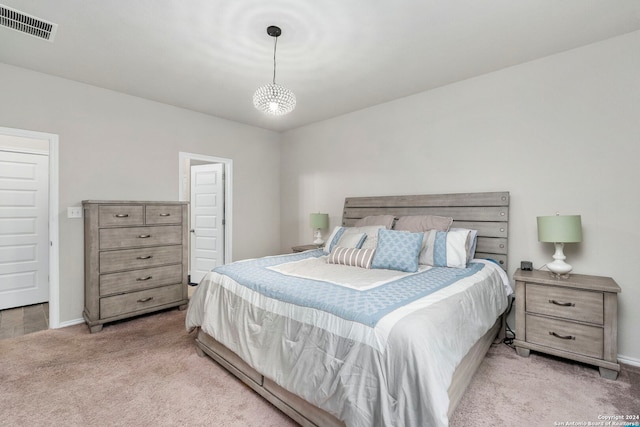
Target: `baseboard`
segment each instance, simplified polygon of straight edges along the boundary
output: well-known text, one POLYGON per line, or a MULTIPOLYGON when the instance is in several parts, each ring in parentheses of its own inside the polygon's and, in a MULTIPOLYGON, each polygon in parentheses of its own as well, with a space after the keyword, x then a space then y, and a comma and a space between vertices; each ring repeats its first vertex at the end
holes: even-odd
POLYGON ((80 319, 69 320, 71 321, 60 322, 57 328, 54 329, 56 329, 71 326, 83 323, 85 322, 83 318, 78 318, 80 319))
POLYGON ((637 359, 621 355, 618 355, 618 362, 637 367, 640 367, 640 359, 637 359))

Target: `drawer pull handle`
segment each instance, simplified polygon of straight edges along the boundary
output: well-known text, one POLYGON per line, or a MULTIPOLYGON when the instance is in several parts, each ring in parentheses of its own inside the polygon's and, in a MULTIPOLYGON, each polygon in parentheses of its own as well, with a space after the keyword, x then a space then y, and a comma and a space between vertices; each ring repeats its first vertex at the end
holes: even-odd
POLYGON ((549 334, 560 339, 567 340, 575 340, 575 336, 568 335, 566 336, 562 336, 557 334, 557 333, 550 331, 549 330, 549 334))
POLYGON ((152 279, 152 276, 146 276, 148 277, 138 278, 135 280, 139 281, 146 281, 152 279))
POLYGON ((149 234, 142 234, 137 237, 139 238, 149 238, 152 236, 149 234))
POLYGON ((114 216, 117 218, 125 218, 130 216, 127 214, 115 214, 114 216))
POLYGON ((150 259, 153 257, 150 255, 146 255, 148 256, 138 256, 137 259, 140 260, 145 260, 150 259))
POLYGON ((170 216, 170 213, 160 213, 159 216, 163 217, 167 217, 170 216))
POLYGON ((148 302, 152 300, 154 298, 152 297, 146 297, 148 298, 144 298, 137 300, 137 302, 142 303, 148 302))
POLYGON ((555 305, 566 307, 574 307, 575 305, 575 303, 567 302, 559 302, 555 300, 549 300, 549 303, 551 303, 555 305))

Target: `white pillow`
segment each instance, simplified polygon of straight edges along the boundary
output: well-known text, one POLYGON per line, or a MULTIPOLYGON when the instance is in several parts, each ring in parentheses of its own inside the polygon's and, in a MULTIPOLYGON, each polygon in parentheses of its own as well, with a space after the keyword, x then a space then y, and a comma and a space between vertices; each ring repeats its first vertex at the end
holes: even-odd
MULTIPOLYGON (((473 259, 475 255, 477 243, 477 230, 468 229, 469 232, 466 244, 465 245, 465 249, 467 253, 467 263, 473 259)), ((450 231, 468 230, 467 229, 457 228, 450 228, 449 232, 450 231)))

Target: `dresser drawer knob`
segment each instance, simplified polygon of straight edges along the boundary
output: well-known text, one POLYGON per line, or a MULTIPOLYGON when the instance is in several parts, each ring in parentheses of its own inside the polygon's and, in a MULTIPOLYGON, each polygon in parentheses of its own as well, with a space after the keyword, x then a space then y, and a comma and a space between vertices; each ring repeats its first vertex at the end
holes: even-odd
POLYGON ((574 307, 575 305, 574 303, 568 302, 559 302, 555 300, 548 300, 549 302, 555 305, 566 307, 574 307))
POLYGON ((167 217, 170 216, 170 213, 160 213, 159 216, 163 217, 167 217))
POLYGON ((150 259, 154 256, 148 255, 146 256, 138 256, 137 259, 140 260, 145 260, 150 259))
POLYGON ((142 234, 137 237, 139 238, 149 238, 152 236, 149 234, 142 234))
POLYGON ((137 302, 142 303, 148 302, 152 300, 154 298, 152 297, 146 297, 148 298, 144 298, 137 300, 137 302))
POLYGON ((140 281, 147 281, 153 278, 151 277, 153 276, 147 276, 142 278, 138 278, 135 280, 140 281))
POLYGON ((115 214, 114 216, 117 218, 125 218, 130 216, 127 214, 115 214))
POLYGON ((550 331, 549 330, 549 335, 551 335, 560 339, 567 340, 575 340, 575 336, 568 335, 564 336, 558 335, 557 333, 550 331))

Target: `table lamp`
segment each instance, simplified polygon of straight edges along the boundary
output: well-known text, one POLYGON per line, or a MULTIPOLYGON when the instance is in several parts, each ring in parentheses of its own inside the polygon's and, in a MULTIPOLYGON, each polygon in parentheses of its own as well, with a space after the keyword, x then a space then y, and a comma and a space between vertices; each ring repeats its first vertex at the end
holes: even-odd
POLYGON ((324 242, 322 238, 321 230, 328 228, 329 224, 329 215, 322 213, 311 213, 310 216, 310 222, 311 226, 315 231, 314 235, 315 239, 313 243, 319 246, 323 244, 324 242))
POLYGON ((548 269, 557 275, 566 275, 572 270, 572 266, 564 261, 566 258, 563 252, 564 243, 576 243, 582 241, 581 215, 561 215, 557 214, 554 216, 545 216, 537 217, 538 239, 541 242, 550 242, 555 244, 555 252, 553 256, 554 261, 546 265, 548 269))

